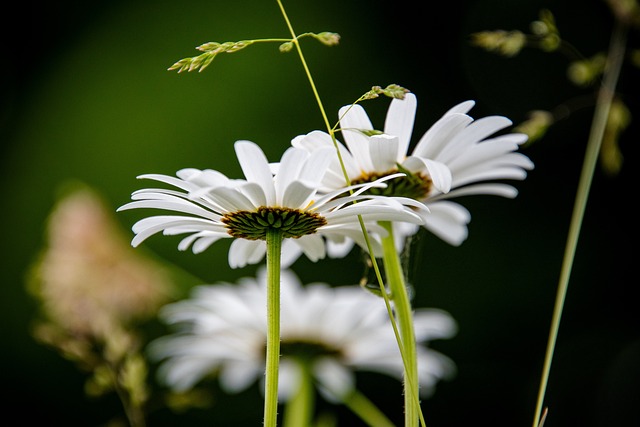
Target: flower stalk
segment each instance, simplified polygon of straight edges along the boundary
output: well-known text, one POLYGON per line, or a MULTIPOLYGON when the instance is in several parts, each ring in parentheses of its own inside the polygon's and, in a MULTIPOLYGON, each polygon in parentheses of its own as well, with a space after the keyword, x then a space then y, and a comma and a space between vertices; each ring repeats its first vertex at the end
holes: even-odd
POLYGON ((343 398, 343 403, 352 411, 356 414, 370 427, 394 427, 394 424, 365 396, 356 390, 355 390, 343 398))
POLYGON ((597 101, 576 196, 567 239, 556 297, 541 380, 533 423, 533 427, 541 427, 544 421, 541 417, 546 389, 567 290, 581 227, 588 199, 590 189, 605 131, 624 57, 626 42, 627 25, 618 21, 613 31, 607 61, 607 65, 604 71, 602 85, 598 93, 597 101))
POLYGON ((309 426, 313 424, 311 422, 314 405, 314 390, 312 382, 312 376, 310 364, 303 360, 298 361, 300 372, 299 384, 297 391, 288 403, 286 407, 287 411, 284 420, 284 427, 290 427, 309 426))
MULTIPOLYGON (((412 318, 411 308, 404 282, 404 277, 394 244, 392 232, 389 240, 383 244, 385 268, 397 269, 392 280, 391 289, 399 295, 405 295, 397 297, 400 302, 395 302, 396 308, 401 314, 400 327, 401 331, 398 345, 403 360, 405 375, 404 383, 405 391, 405 416, 406 420, 405 427, 417 427, 418 423, 417 413, 424 426, 424 418, 419 403, 416 346, 412 318), (393 266, 386 266, 387 262, 393 266)), ((336 149, 336 153, 347 185, 351 184, 335 138, 335 128, 330 125, 323 105, 298 41, 294 30, 283 6, 281 0, 277 0, 279 7, 291 34, 294 43, 327 129, 336 149)), ((363 219, 358 216, 364 238, 369 248, 369 253, 372 253, 366 228, 363 219)), ((395 320, 391 311, 387 297, 383 293, 390 319, 395 332, 397 333, 395 320)), ((376 271, 381 290, 384 291, 384 285, 379 273, 375 257, 371 256, 373 266, 376 271)), ((391 223, 387 221, 387 227, 391 229, 391 223)))
POLYGON ((274 228, 268 228, 266 236, 267 253, 266 257, 267 271, 267 340, 265 378, 264 427, 277 427, 278 394, 278 376, 280 353, 280 279, 281 259, 282 233, 280 229, 274 228))
POLYGON ((418 379, 416 345, 411 305, 399 256, 395 246, 392 222, 381 222, 382 227, 389 233, 382 238, 383 256, 383 263, 389 288, 394 305, 403 351, 405 366, 404 390, 405 408, 405 427, 418 427, 418 416, 421 412, 419 402, 419 384, 418 379))

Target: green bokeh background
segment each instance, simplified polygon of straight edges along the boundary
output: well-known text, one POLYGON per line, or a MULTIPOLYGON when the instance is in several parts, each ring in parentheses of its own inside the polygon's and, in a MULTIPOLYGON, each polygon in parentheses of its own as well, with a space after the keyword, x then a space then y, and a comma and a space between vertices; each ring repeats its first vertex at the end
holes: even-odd
MULTIPOLYGON (((114 397, 94 401, 83 396, 84 375, 54 352, 34 342, 28 331, 38 306, 25 290, 25 274, 43 243, 45 221, 61 185, 74 179, 93 186, 115 208, 127 202, 131 192, 144 184, 134 178, 141 173, 172 173, 184 167, 217 169, 230 176, 241 176, 232 147, 235 140, 248 139, 260 144, 271 161, 278 159, 293 137, 324 126, 296 53, 280 54, 275 44, 256 45, 236 54, 219 56, 204 73, 179 74, 165 70, 177 59, 198 54, 193 48, 204 42, 287 36, 287 29, 275 1, 99 1, 88 4, 66 0, 52 4, 21 4, 8 20, 16 20, 17 30, 4 25, 9 49, 3 56, 0 122, 4 238, 0 318, 4 339, 1 355, 4 417, 26 425, 102 426, 119 407, 114 397)), ((531 424, 566 236, 592 112, 587 108, 555 126, 541 142, 523 151, 537 164, 526 181, 515 184, 521 193, 515 200, 473 196, 460 201, 473 212, 469 240, 457 249, 427 235, 414 271, 415 306, 445 308, 459 321, 459 336, 433 345, 456 362, 459 372, 453 381, 439 385, 436 395, 423 404, 427 424, 434 427, 475 425, 520 426, 531 424)), ((414 138, 422 134, 445 111, 459 101, 475 99, 474 118, 498 113, 520 123, 531 109, 548 109, 582 92, 567 83, 565 58, 532 50, 508 60, 469 46, 469 34, 479 30, 527 28, 543 6, 553 11, 562 35, 589 56, 607 47, 613 19, 604 2, 566 0, 557 2, 477 0, 425 6, 404 0, 356 2, 299 0, 284 2, 296 32, 335 31, 343 37, 339 46, 328 48, 307 38, 301 43, 330 120, 336 120, 338 107, 350 103, 374 85, 400 84, 416 94, 419 102, 414 138)), ((633 204, 637 194, 637 158, 638 68, 624 67, 620 87, 635 118, 621 142, 626 164, 617 178, 596 173, 576 257, 547 395, 550 413, 546 426, 640 426, 640 332, 636 293, 637 273, 630 264, 636 246, 633 204)), ((149 240, 139 249, 198 278, 183 284, 185 291, 196 282, 209 283, 252 275, 256 268, 228 269, 226 241, 199 255, 176 251, 177 239, 158 237, 149 240)), ((163 410, 150 416, 149 425, 260 425, 262 418, 261 402, 255 387, 237 397, 221 395, 212 410, 175 415, 163 410)), ((296 263, 293 268, 304 281, 323 281, 337 285, 356 283, 362 272, 356 253, 346 259, 296 263)), ((400 425, 400 383, 386 377, 362 374, 357 378, 362 390, 400 425)), ((389 100, 379 99, 364 105, 376 124, 381 125, 389 100)), ((319 406, 337 411, 341 425, 361 425, 349 411, 320 402, 319 406)), ((129 212, 116 215, 126 231, 138 216, 129 212)), ((630 33, 630 47, 639 48, 637 33, 630 33)))

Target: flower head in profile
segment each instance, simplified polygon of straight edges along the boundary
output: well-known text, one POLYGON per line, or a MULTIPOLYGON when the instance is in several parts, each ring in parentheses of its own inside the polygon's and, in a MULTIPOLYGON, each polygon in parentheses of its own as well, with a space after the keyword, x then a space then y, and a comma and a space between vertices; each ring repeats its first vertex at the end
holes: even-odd
POLYGON ((179 213, 179 215, 161 215, 144 218, 133 225, 135 235, 131 245, 136 246, 149 237, 159 232, 169 235, 188 234, 179 244, 180 251, 191 247, 194 253, 202 252, 221 238, 235 238, 229 250, 229 265, 234 268, 260 262, 266 254, 265 238, 268 229, 279 229, 284 239, 282 250, 282 265, 286 267, 303 253, 313 261, 324 258, 326 251, 324 237, 343 240, 345 236, 365 246, 358 215, 366 222, 371 222, 370 231, 384 232, 373 224, 381 220, 406 221, 420 224, 423 220, 415 211, 416 205, 413 200, 361 194, 370 188, 387 186, 384 179, 369 183, 341 188, 327 194, 318 194, 318 188, 335 152, 331 147, 311 152, 290 146, 278 164, 270 165, 262 150, 254 142, 240 141, 235 143, 236 154, 246 179, 230 179, 222 173, 212 170, 182 169, 174 177, 157 174, 139 176, 173 186, 177 189, 152 188, 139 190, 132 194, 133 201, 119 208, 123 210, 138 208, 162 209, 179 213))
MULTIPOLYGON (((373 188, 372 192, 389 196, 402 196, 418 200, 428 207, 428 215, 425 211, 415 212, 424 217, 424 227, 450 244, 459 246, 466 238, 470 214, 463 206, 447 199, 465 195, 488 194, 514 198, 518 192, 509 184, 487 181, 498 180, 523 180, 526 176, 526 171, 533 168, 533 163, 524 155, 515 151, 527 140, 527 135, 515 133, 491 136, 512 124, 508 117, 492 116, 475 120, 466 113, 475 105, 474 101, 463 102, 450 109, 421 137, 409 155, 409 150, 417 105, 415 94, 407 93, 403 99, 393 99, 387 113, 383 131, 376 131, 365 111, 359 104, 342 107, 339 112, 340 127, 346 146, 338 142, 347 174, 352 184, 368 182, 400 171, 407 174, 381 190, 373 188)), ((312 152, 334 144, 329 135, 319 130, 296 137, 291 145, 312 152)), ((323 191, 333 191, 345 185, 344 175, 338 162, 334 160, 323 180, 323 191)), ((414 234, 418 229, 418 224, 394 224, 394 230, 400 246, 406 236, 414 234)))
MULTIPOLYGON (((304 367, 313 377, 319 389, 328 399, 339 400, 355 388, 355 371, 372 371, 402 379, 403 364, 385 306, 380 299, 356 286, 332 287, 323 283, 314 283, 303 286, 292 271, 283 269, 281 311, 281 351, 279 395, 285 401, 295 393, 304 367)), ((176 333, 155 339, 148 349, 153 359, 162 361, 158 371, 161 381, 177 391, 186 391, 206 378, 216 375, 223 389, 231 393, 242 391, 263 377, 266 339, 265 280, 263 271, 259 270, 258 278, 243 278, 236 284, 223 283, 193 288, 191 298, 164 306, 160 313, 162 320, 178 329, 176 333)), ((448 313, 435 309, 417 309, 415 313, 415 329, 418 342, 418 365, 422 395, 429 396, 438 381, 449 378, 456 370, 451 359, 427 347, 428 341, 454 337, 457 327, 455 321, 448 313)))

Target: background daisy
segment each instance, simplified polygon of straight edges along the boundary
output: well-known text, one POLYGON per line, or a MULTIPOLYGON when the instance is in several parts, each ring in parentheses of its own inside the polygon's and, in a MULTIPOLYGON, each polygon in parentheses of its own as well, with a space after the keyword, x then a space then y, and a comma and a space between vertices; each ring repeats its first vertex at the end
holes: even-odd
MULTIPOLYGON (((356 371, 372 371, 402 379, 403 364, 383 300, 356 286, 332 287, 323 283, 311 283, 303 287, 294 272, 286 270, 282 272, 281 331, 280 398, 286 402, 298 391, 304 367, 308 368, 319 391, 330 401, 344 401, 356 388, 356 371)), ((222 388, 230 393, 238 393, 263 378, 266 331, 264 270, 259 270, 257 278, 243 278, 236 284, 224 283, 195 287, 189 299, 167 305, 160 312, 161 319, 172 327, 174 333, 154 340, 148 349, 153 360, 163 360, 158 370, 160 381, 177 391, 185 391, 212 375, 216 374, 222 388)), ((438 381, 451 378, 455 371, 455 365, 448 357, 427 347, 430 341, 454 337, 457 329, 455 320, 443 310, 420 308, 415 312, 415 327, 418 344, 419 373, 423 398, 432 394, 438 381)))

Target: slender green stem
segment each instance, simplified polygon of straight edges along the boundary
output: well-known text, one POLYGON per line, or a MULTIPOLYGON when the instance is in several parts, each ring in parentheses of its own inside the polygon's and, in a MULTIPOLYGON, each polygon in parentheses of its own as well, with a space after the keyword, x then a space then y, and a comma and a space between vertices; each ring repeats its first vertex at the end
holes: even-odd
MULTIPOLYGON (((279 6, 282 14, 291 34, 292 38, 316 100, 328 132, 332 139, 345 181, 346 185, 350 185, 350 180, 339 149, 335 135, 335 127, 331 126, 327 117, 325 110, 300 46, 298 39, 284 8, 282 4, 281 0, 276 0, 279 6)), ((405 353, 388 297, 385 288, 376 259, 373 255, 373 250, 366 227, 361 215, 357 215, 367 248, 369 252, 374 270, 381 290, 398 345, 405 369, 405 372, 408 371, 405 353)), ((417 394, 411 393, 413 401, 412 407, 417 407, 422 425, 426 427, 419 403, 417 394)), ((413 383, 409 377, 405 376, 405 380, 412 384, 418 384, 417 379, 413 383)), ((415 338, 410 339, 415 349, 415 338)))
POLYGON ((623 60, 626 42, 626 26, 621 23, 617 23, 613 31, 602 85, 599 91, 582 170, 579 182, 568 234, 556 297, 541 381, 533 424, 533 427, 538 427, 540 423, 543 403, 563 309, 565 299, 583 218, 586 208, 588 196, 608 118, 623 60))
POLYGON ((400 331, 402 346, 404 350, 405 362, 404 398, 405 402, 405 427, 416 427, 418 423, 418 416, 420 412, 419 399, 419 387, 415 336, 411 303, 409 297, 399 256, 395 244, 392 223, 388 222, 380 222, 388 233, 382 240, 383 252, 383 259, 387 280, 394 305, 400 331))
POLYGON ((302 64, 317 102, 326 127, 331 134, 332 132, 331 127, 324 108, 309 69, 299 44, 298 40, 299 38, 296 34, 289 19, 283 6, 281 0, 277 0, 279 6, 288 28, 292 37, 292 41, 295 45, 302 64))
POLYGON ((287 403, 284 422, 284 427, 302 427, 311 425, 312 416, 314 408, 314 399, 315 395, 312 380, 311 370, 309 364, 304 361, 300 361, 300 382, 297 391, 287 403))
POLYGON ((353 412, 357 415, 368 425, 372 427, 394 427, 394 424, 381 412, 379 408, 372 403, 367 397, 355 390, 343 398, 343 403, 353 412))
POLYGON ((265 387, 264 427, 277 427, 278 394, 278 376, 280 352, 280 288, 282 232, 278 229, 268 229, 266 234, 267 256, 267 337, 265 387))

